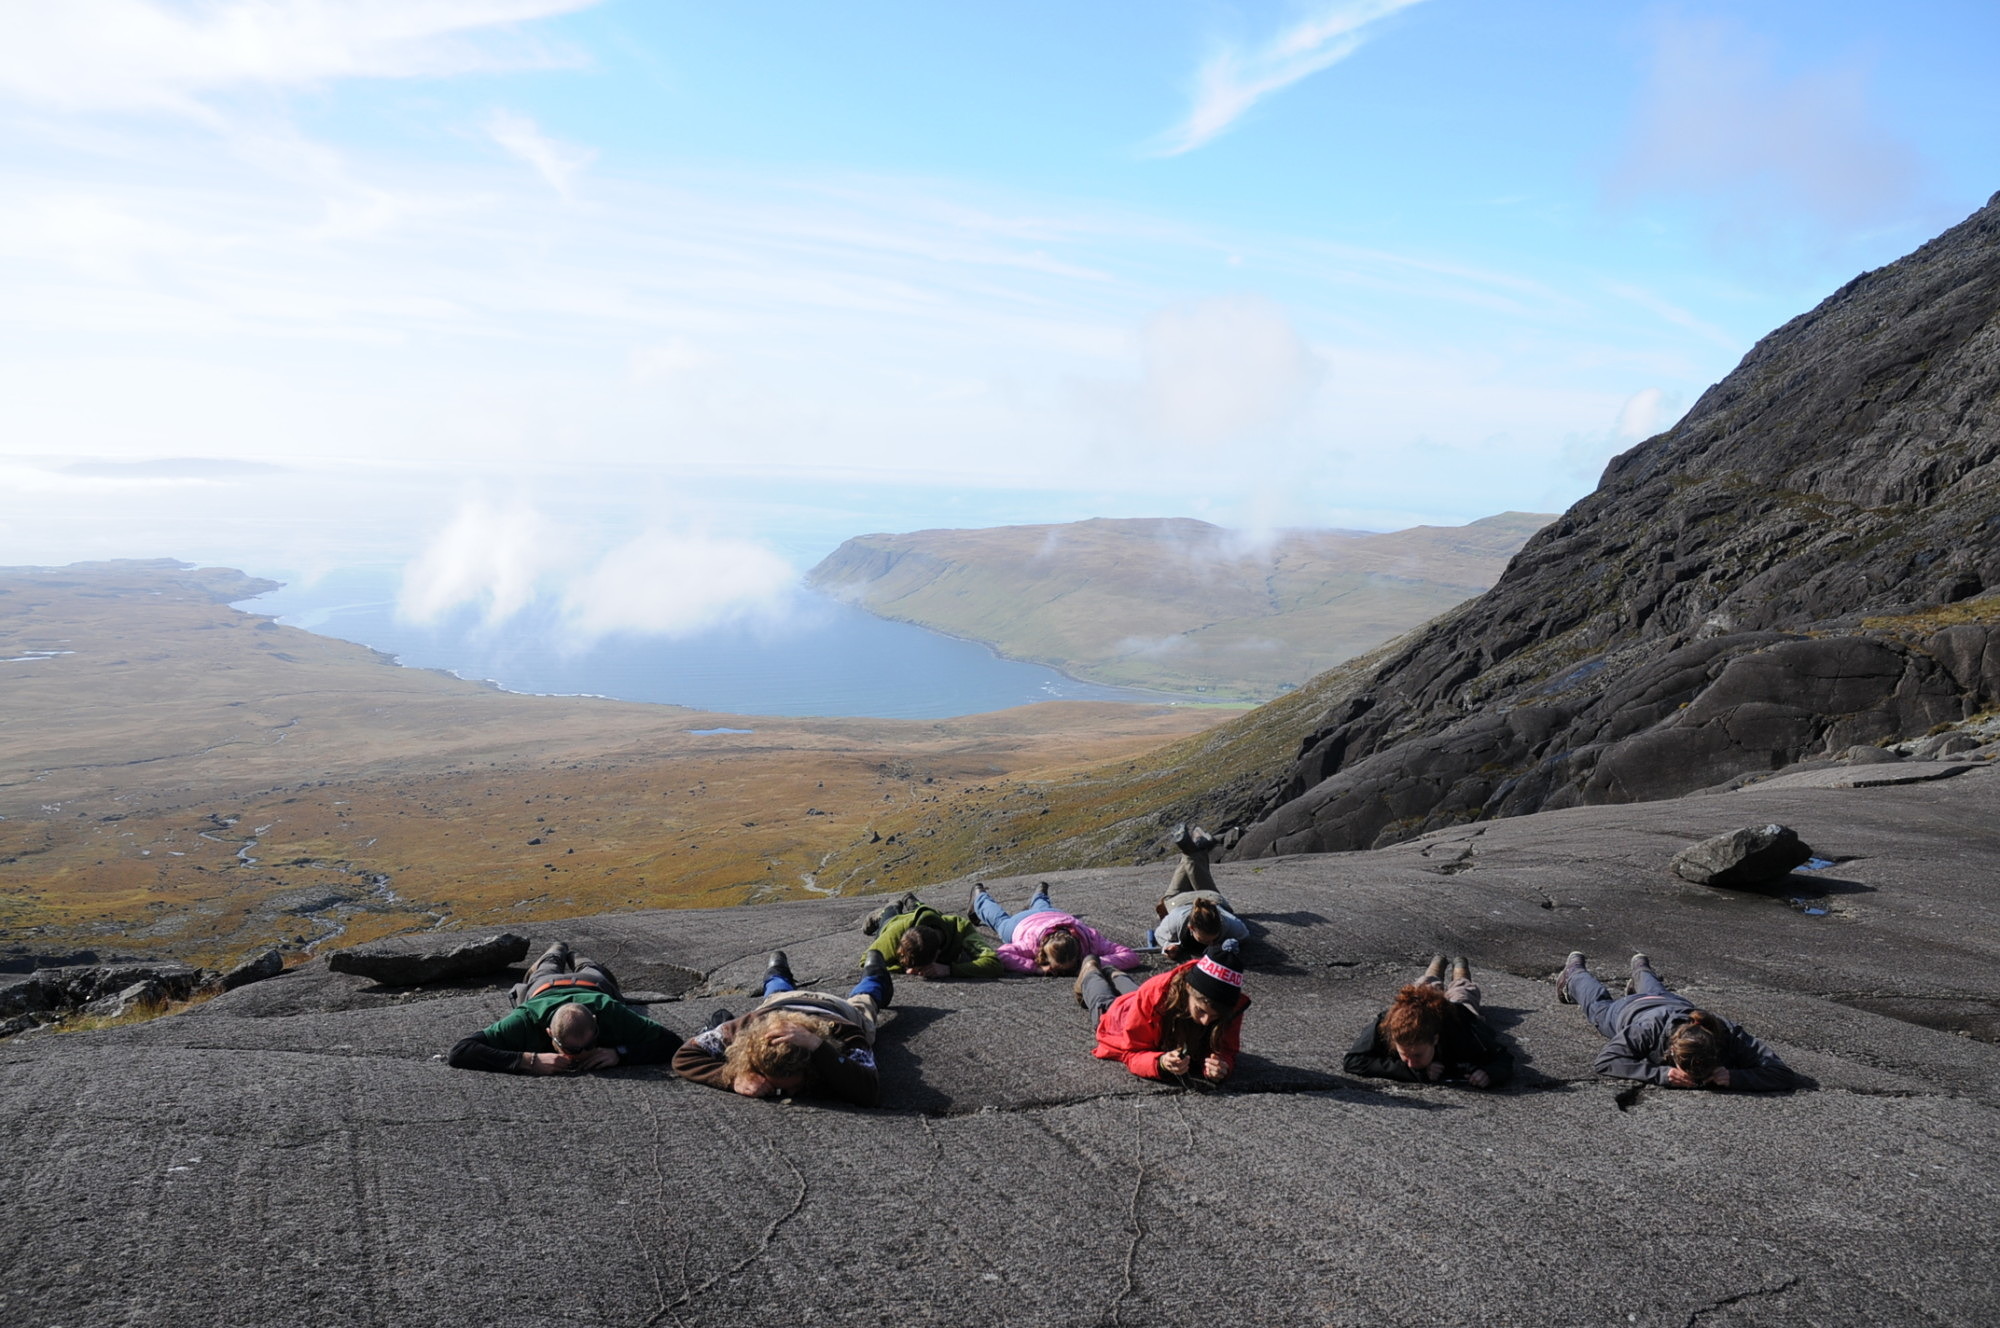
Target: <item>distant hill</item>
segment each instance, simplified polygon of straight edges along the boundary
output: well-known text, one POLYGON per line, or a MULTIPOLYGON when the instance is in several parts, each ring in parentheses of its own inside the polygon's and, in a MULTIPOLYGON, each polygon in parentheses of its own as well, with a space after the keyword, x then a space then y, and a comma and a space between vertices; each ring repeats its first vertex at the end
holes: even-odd
POLYGON ((1087 680, 1245 699, 1267 699, 1403 633, 1485 590, 1498 578, 1507 561, 1550 516, 1508 512, 1460 527, 1421 527, 1385 534, 1339 530, 1291 531, 1261 544, 1223 528, 1192 519, 1091 520, 1066 524, 867 535, 848 540, 807 575, 809 583, 879 615, 988 643, 1005 655, 1050 665, 1087 680))

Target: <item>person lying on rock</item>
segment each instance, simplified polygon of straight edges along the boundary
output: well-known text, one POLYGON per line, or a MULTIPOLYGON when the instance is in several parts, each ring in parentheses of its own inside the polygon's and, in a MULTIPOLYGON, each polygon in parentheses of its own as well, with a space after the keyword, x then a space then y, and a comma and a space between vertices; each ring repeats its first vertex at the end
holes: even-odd
POLYGON ((1446 956, 1437 954, 1418 980, 1401 988, 1392 1002, 1347 1051, 1342 1068, 1351 1075, 1416 1082, 1461 1082, 1482 1090, 1506 1084, 1513 1074, 1513 1056, 1479 1013, 1480 991, 1471 979, 1468 961, 1462 956, 1451 961, 1448 986, 1446 956))
POLYGON ((1198 957, 1139 984, 1123 972, 1107 972, 1098 957, 1084 958, 1074 988, 1077 1001, 1092 1015, 1096 1036, 1095 1057, 1119 1060, 1136 1076, 1155 1079, 1192 1078, 1218 1085, 1233 1073, 1240 1048, 1241 1019, 1251 1000, 1243 991, 1243 968, 1235 941, 1225 941, 1198 957))
POLYGON ((882 923, 877 937, 867 951, 881 957, 891 972, 905 972, 929 980, 948 978, 973 979, 998 978, 1005 972, 1000 958, 973 918, 943 913, 928 905, 920 904, 913 910, 890 918, 882 923))
POLYGON ((625 1006, 615 977, 598 961, 574 958, 567 943, 558 941, 549 947, 530 970, 525 981, 514 989, 515 1008, 505 1017, 452 1046, 446 1062, 456 1068, 541 1075, 574 1074, 632 1064, 653 1064, 667 1061, 681 1044, 680 1036, 625 1006))
POLYGON ((1799 1086, 1798 1077, 1769 1049, 1738 1026, 1707 1011, 1667 989, 1643 953, 1633 954, 1625 996, 1615 999, 1589 971, 1584 953, 1571 951, 1556 985, 1560 1002, 1581 1005, 1585 1016, 1608 1041, 1594 1062, 1597 1073, 1673 1088, 1709 1087, 1745 1091, 1779 1091, 1799 1086))
POLYGON ((993 930, 1002 942, 996 953, 1006 971, 1047 975, 1068 975, 1078 973, 1081 961, 1091 956, 1118 970, 1127 970, 1141 966, 1142 956, 1080 922, 1075 916, 1052 907, 1047 882, 1042 882, 1028 905, 1018 913, 1008 914, 989 893, 983 883, 974 884, 971 894, 971 913, 993 930))
POLYGON ((1159 946, 1168 959, 1178 963, 1196 957, 1226 938, 1240 942, 1248 939, 1248 927, 1232 910, 1228 901, 1219 891, 1191 889, 1165 895, 1155 907, 1159 920, 1149 937, 1149 942, 1159 946))
POLYGON ((869 951, 861 980, 846 997, 798 989, 785 952, 776 950, 769 956, 759 1007, 740 1018, 728 1019, 686 1041, 673 1058, 673 1069, 682 1079, 759 1098, 816 1094, 870 1107, 879 1104, 880 1086, 873 1049, 880 1012, 893 1000, 893 980, 881 955, 869 951))

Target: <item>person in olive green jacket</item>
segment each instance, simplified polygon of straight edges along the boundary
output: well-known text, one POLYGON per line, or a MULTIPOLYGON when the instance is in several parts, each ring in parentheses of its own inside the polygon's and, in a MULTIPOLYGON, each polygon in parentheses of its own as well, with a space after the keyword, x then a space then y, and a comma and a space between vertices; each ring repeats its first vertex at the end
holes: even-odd
POLYGON ((881 956, 893 972, 903 972, 929 980, 949 978, 980 979, 1001 977, 1004 970, 996 950, 971 918, 945 913, 922 903, 912 911, 884 920, 869 951, 881 956))

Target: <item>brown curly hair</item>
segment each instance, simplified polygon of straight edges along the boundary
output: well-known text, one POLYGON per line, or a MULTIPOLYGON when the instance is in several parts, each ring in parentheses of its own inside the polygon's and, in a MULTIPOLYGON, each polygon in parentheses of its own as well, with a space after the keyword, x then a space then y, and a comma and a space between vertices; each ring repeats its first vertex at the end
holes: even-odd
POLYGON ((897 941, 897 962, 907 971, 914 972, 925 967, 935 960, 944 947, 945 937, 941 930, 926 924, 915 924, 906 929, 897 941))
POLYGON ((725 1052, 726 1082, 733 1086, 740 1074, 746 1070, 767 1079, 788 1079, 803 1076, 810 1067, 812 1052, 776 1039, 775 1035, 787 1027, 803 1028, 825 1038, 832 1036, 835 1027, 832 1021, 789 1010, 779 1010, 763 1016, 753 1016, 751 1021, 740 1027, 725 1052))

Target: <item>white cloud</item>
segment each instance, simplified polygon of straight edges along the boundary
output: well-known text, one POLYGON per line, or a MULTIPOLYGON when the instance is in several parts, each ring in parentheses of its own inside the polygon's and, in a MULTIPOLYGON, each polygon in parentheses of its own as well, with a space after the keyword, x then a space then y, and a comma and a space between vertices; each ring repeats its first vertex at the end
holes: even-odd
POLYGON ((432 622, 463 605, 480 606, 487 626, 499 625, 534 602, 542 579, 555 565, 549 524, 535 509, 521 502, 498 508, 481 499, 465 503, 454 518, 406 568, 396 613, 407 621, 432 622))
POLYGON ((196 5, 166 3, 162 0, 63 0, 8 6, 6 40, 0 43, 0 97, 64 111, 170 110, 208 120, 204 98, 212 94, 310 84, 341 78, 441 76, 475 71, 552 65, 570 59, 512 29, 515 25, 587 7, 598 0, 232 0, 196 5))
POLYGON ((1365 28, 1422 0, 1338 0, 1281 32, 1259 48, 1247 52, 1228 45, 1213 52, 1197 72, 1193 104, 1184 120, 1164 135, 1157 154, 1165 156, 1178 155, 1202 146, 1225 132, 1261 100, 1352 55, 1366 40, 1365 28))
POLYGON ((1767 43, 1735 22, 1695 22, 1661 18, 1656 30, 1653 64, 1627 146, 1609 181, 1613 199, 1668 196, 1697 198, 1719 209, 1724 233, 1791 229, 1801 218, 1844 229, 1901 219, 1917 201, 1927 168, 1918 151, 1875 121, 1865 70, 1857 66, 1821 68, 1788 75, 1775 68, 1767 43))
POLYGON ((1105 418, 1116 450, 1135 449, 1139 456, 1213 459, 1220 448, 1246 442, 1264 442, 1289 430, 1325 376, 1325 368, 1279 305, 1261 296, 1242 295, 1209 299, 1161 310, 1148 319, 1140 333, 1141 375, 1137 383, 1080 383, 1079 392, 1105 418))
POLYGON ((776 618, 783 612, 799 578, 791 563, 766 546, 747 539, 650 530, 607 554, 592 569, 570 583, 563 595, 563 614, 570 627, 586 639, 617 633, 674 636, 691 634, 728 621, 755 617, 776 618))
POLYGON ((499 108, 489 116, 484 126, 487 133, 500 147, 530 166, 566 201, 572 197, 571 178, 590 163, 597 155, 595 151, 565 144, 548 137, 530 117, 499 108))
POLYGON ((1625 445, 1648 438, 1661 431, 1670 420, 1670 405, 1666 394, 1659 387, 1648 387, 1636 393, 1621 407, 1613 435, 1625 445))

